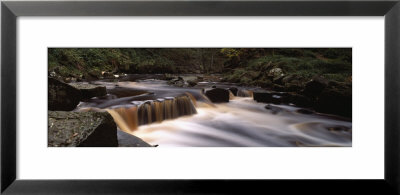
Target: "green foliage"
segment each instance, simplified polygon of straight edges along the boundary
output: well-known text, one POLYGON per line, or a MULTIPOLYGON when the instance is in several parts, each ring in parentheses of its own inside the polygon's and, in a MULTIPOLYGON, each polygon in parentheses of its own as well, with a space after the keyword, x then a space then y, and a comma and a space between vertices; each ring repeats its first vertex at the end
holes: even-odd
POLYGON ((281 68, 285 75, 298 75, 308 80, 316 75, 321 75, 330 80, 343 81, 349 80, 351 76, 352 66, 352 57, 351 48, 275 48, 173 48, 64 48, 50 48, 48 51, 48 64, 49 70, 57 70, 62 76, 77 75, 83 75, 89 72, 98 72, 149 73, 173 73, 177 74, 186 73, 218 73, 223 74, 225 80, 231 82, 240 83, 246 85, 266 86, 271 85, 272 78, 267 73, 273 68, 281 68))

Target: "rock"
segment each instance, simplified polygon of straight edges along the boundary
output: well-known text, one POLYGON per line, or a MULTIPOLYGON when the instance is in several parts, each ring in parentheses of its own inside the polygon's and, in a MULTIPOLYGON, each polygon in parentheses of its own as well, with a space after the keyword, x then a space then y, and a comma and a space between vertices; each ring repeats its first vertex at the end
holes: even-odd
POLYGON ((175 78, 173 75, 166 73, 165 72, 163 80, 171 80, 175 78))
POLYGON ((84 74, 82 79, 89 82, 94 81, 100 79, 97 77, 93 77, 92 75, 88 74, 84 74))
POLYGON ((107 93, 114 95, 119 98, 125 97, 129 97, 136 96, 149 93, 149 92, 144 90, 132 88, 124 87, 115 86, 117 87, 107 89, 107 93))
POLYGON ((57 75, 55 71, 53 71, 49 73, 49 76, 52 77, 56 77, 57 75))
POLYGON ((205 95, 213 102, 215 103, 224 102, 229 102, 229 91, 227 89, 217 88, 211 88, 213 89, 203 90, 205 91, 205 95))
POLYGON ((234 96, 237 96, 238 92, 238 88, 234 87, 230 87, 229 90, 230 91, 231 91, 234 96))
POLYGON ((295 111, 302 114, 312 114, 315 112, 309 109, 306 109, 302 108, 295 111))
POLYGON ((281 85, 285 84, 283 82, 283 79, 286 77, 284 76, 280 76, 273 78, 272 82, 275 84, 281 85))
POLYGON ((284 98, 283 97, 285 96, 280 93, 266 92, 253 92, 253 99, 258 102, 269 103, 279 104, 283 102, 284 98))
POLYGON ((129 134, 118 129, 117 132, 118 142, 118 146, 121 147, 150 147, 152 146, 141 139, 131 134, 129 134))
POLYGON ((179 87, 183 87, 185 84, 185 82, 182 77, 177 77, 177 78, 170 80, 167 82, 169 85, 173 85, 179 87))
POLYGON ((290 93, 290 95, 288 99, 288 103, 292 103, 296 105, 296 106, 303 107, 312 107, 313 105, 312 101, 308 98, 302 95, 295 93, 290 93))
POLYGON ((340 90, 336 89, 327 88, 322 91, 320 95, 319 95, 314 107, 316 111, 320 112, 325 113, 333 114, 342 116, 352 118, 352 97, 351 88, 347 89, 340 90))
POLYGON ((114 74, 112 72, 108 72, 104 71, 103 73, 102 71, 102 77, 105 79, 114 79, 114 74))
POLYGON ((270 70, 268 74, 268 76, 269 76, 273 78, 277 78, 283 76, 284 76, 283 71, 281 68, 274 68, 270 70))
POLYGON ((303 95, 304 94, 309 97, 314 98, 317 96, 327 87, 328 83, 324 78, 320 77, 316 77, 311 80, 312 81, 307 82, 303 91, 303 95))
POLYGON ((85 99, 89 99, 93 97, 105 96, 107 93, 106 87, 104 86, 100 86, 91 84, 79 83, 70 83, 68 84, 80 90, 82 95, 82 98, 85 99))
POLYGON ((89 75, 97 79, 100 79, 98 78, 102 77, 102 72, 98 70, 92 70, 88 72, 88 76, 89 75))
POLYGON ((300 84, 292 83, 286 83, 285 86, 285 91, 290 92, 299 92, 303 89, 301 85, 300 84))
POLYGON ((189 87, 192 87, 197 85, 197 80, 188 80, 187 82, 189 87))
POLYGON ((76 107, 79 103, 82 97, 81 91, 67 84, 50 77, 48 79, 48 110, 54 111, 58 110, 59 111, 70 111, 76 108, 76 107))
POLYGON ((277 106, 272 105, 268 104, 264 107, 269 110, 270 110, 272 114, 276 114, 280 112, 285 111, 283 109, 277 106))
POLYGON ((303 83, 301 82, 305 79, 303 77, 296 74, 292 74, 290 75, 284 76, 283 80, 282 78, 282 83, 283 85, 287 83, 294 83, 298 84, 299 83, 303 83))
POLYGON ((55 111, 49 111, 48 116, 48 147, 74 147, 78 146, 89 147, 118 147, 117 132, 117 127, 110 114, 106 112, 77 112, 55 111))
POLYGON ((255 85, 260 87, 263 88, 269 88, 273 87, 273 83, 269 80, 267 79, 263 79, 265 80, 258 80, 254 82, 255 85))
POLYGON ((279 91, 285 91, 285 87, 281 85, 275 84, 273 84, 272 88, 274 89, 272 90, 279 91))

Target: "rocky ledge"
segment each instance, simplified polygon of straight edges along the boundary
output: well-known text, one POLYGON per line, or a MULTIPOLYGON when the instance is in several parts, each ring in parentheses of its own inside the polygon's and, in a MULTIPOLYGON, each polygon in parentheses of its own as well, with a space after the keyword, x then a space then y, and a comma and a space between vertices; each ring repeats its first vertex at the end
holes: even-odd
POLYGON ((89 99, 93 97, 97 97, 106 95, 107 93, 106 87, 97 85, 82 83, 70 83, 68 84, 80 90, 82 95, 82 98, 85 99, 89 99))
POLYGON ((49 111, 48 116, 48 147, 73 147, 77 146, 96 147, 118 147, 117 132, 117 127, 110 114, 106 112, 77 112, 55 111, 49 111))

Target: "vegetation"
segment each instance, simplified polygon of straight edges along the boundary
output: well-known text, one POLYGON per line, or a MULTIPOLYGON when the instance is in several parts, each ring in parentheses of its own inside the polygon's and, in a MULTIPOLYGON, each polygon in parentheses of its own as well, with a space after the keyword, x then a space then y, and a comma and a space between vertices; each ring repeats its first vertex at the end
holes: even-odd
POLYGON ((213 74, 222 74, 225 81, 246 85, 269 86, 274 80, 283 75, 286 76, 294 75, 298 80, 308 80, 318 75, 327 79, 342 82, 350 82, 352 73, 352 56, 350 48, 297 48, 293 49, 285 48, 173 48, 136 48, 132 49, 128 48, 50 48, 48 52, 48 59, 49 71, 54 71, 64 77, 81 77, 89 73, 100 74, 101 72, 120 73, 171 73, 175 74, 190 73, 213 74))

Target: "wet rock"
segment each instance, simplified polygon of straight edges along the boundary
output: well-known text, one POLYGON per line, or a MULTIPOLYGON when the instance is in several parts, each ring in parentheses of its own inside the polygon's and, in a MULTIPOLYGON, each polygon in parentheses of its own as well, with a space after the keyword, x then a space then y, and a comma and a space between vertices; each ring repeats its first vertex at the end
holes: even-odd
POLYGON ((198 82, 202 82, 204 79, 204 77, 202 76, 197 76, 197 80, 198 82))
POLYGON ((132 88, 130 88, 115 86, 117 87, 107 89, 107 93, 114 95, 119 98, 126 97, 131 97, 140 95, 149 93, 149 92, 144 90, 132 88))
POLYGON ((104 96, 107 94, 107 91, 105 86, 100 86, 91 84, 79 83, 72 83, 68 84, 80 90, 82 95, 82 98, 85 99, 89 99, 93 97, 97 97, 104 96))
POLYGON ((340 90, 338 89, 327 88, 322 91, 320 95, 319 95, 314 107, 316 111, 324 113, 334 114, 351 118, 352 116, 352 97, 351 88, 347 89, 340 90))
POLYGON ((302 108, 295 111, 302 114, 312 114, 315 112, 309 109, 306 109, 302 108))
POLYGON ((169 85, 173 85, 177 87, 183 87, 185 84, 185 82, 182 77, 177 77, 177 78, 170 80, 167 82, 169 85))
POLYGON ((187 83, 189 87, 192 87, 197 85, 197 80, 188 80, 187 83))
POLYGON ((347 127, 343 126, 330 126, 332 127, 327 127, 327 130, 337 132, 344 131, 342 132, 347 132, 351 131, 351 129, 347 127))
POLYGON ((283 102, 284 98, 283 98, 282 94, 278 93, 268 92, 253 92, 253 99, 258 102, 269 103, 279 104, 283 102))
POLYGON ((237 96, 238 92, 238 88, 234 87, 230 87, 229 90, 230 91, 231 91, 234 96, 237 96))
POLYGON ((296 105, 296 106, 303 107, 312 107, 313 105, 312 101, 308 98, 305 96, 298 94, 294 93, 290 93, 290 95, 288 99, 288 103, 292 103, 296 105))
POLYGON ((283 111, 284 109, 281 108, 273 105, 267 104, 265 107, 266 109, 271 111, 272 114, 278 114, 278 113, 283 111))
POLYGON ((74 147, 78 146, 87 147, 118 147, 117 132, 117 127, 111 115, 106 112, 77 112, 55 111, 49 111, 48 116, 48 147, 74 147))
POLYGON ((328 81, 321 77, 315 77, 310 81, 306 83, 305 87, 303 92, 306 96, 314 98, 320 94, 327 86, 328 85, 328 81))
POLYGON ((48 109, 52 111, 70 111, 76 108, 76 107, 79 103, 82 97, 81 91, 67 84, 50 77, 48 79, 48 109))
POLYGON ((225 102, 229 102, 229 91, 227 89, 217 88, 211 88, 213 89, 204 90, 205 95, 213 102, 216 103, 225 102))
POLYGON ((118 143, 119 147, 150 147, 152 146, 141 139, 131 134, 129 134, 118 129, 117 131, 118 143))

